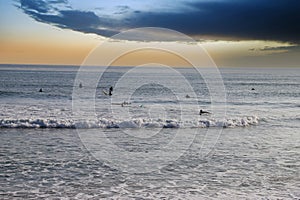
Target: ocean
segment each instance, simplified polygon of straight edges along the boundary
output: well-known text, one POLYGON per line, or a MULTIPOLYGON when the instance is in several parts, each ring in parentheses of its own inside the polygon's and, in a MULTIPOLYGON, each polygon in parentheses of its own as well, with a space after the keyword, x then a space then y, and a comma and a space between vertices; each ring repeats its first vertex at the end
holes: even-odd
POLYGON ((108 68, 94 67, 81 68, 74 66, 0 65, 0 170, 0 199, 300 199, 300 70, 295 68, 220 68, 218 74, 206 68, 170 68, 159 66, 133 68, 129 67, 112 67, 108 68), (112 96, 106 95, 111 86, 113 86, 112 96), (209 112, 199 115, 199 109, 209 112))

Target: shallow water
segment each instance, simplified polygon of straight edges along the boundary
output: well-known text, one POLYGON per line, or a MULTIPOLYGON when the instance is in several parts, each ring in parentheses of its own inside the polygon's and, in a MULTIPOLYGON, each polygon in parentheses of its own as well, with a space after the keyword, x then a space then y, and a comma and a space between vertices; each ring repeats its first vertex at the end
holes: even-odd
MULTIPOLYGON (((201 147, 205 131, 201 130, 197 135, 192 145, 179 159, 164 166, 160 169, 147 173, 128 173, 117 170, 101 160, 97 160, 83 146, 75 130, 61 129, 63 130, 49 129, 32 130, 28 129, 2 129, 1 134, 1 193, 2 199, 21 198, 46 198, 65 197, 74 199, 101 198, 121 199, 134 198, 142 198, 146 199, 161 198, 214 199, 224 198, 261 199, 299 199, 299 173, 300 169, 299 154, 299 134, 297 130, 286 132, 282 127, 273 131, 264 130, 258 126, 248 128, 224 129, 217 143, 207 156, 203 156, 201 147)), ((112 138, 119 141, 118 146, 125 148, 128 152, 137 151, 150 151, 163 144, 164 139, 168 140, 172 130, 167 128, 158 141, 140 145, 136 141, 128 140, 124 136, 121 140, 116 129, 107 129, 105 134, 110 134, 112 138)))

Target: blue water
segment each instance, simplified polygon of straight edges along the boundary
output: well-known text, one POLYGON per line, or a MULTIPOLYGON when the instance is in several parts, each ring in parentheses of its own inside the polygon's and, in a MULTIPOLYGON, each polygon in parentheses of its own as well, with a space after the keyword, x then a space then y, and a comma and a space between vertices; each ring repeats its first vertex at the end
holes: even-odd
MULTIPOLYGON (((174 74, 163 73, 159 68, 129 73, 132 68, 124 67, 116 67, 107 69, 97 84, 94 99, 93 111, 74 108, 74 91, 79 90, 76 78, 78 67, 72 66, 28 66, 0 65, 0 155, 1 199, 41 199, 45 198, 98 199, 104 198, 113 199, 221 199, 300 199, 300 164, 299 160, 300 146, 299 124, 300 118, 300 76, 299 69, 269 68, 221 68, 220 72, 225 87, 226 101, 219 99, 214 103, 210 97, 211 93, 203 77, 193 69, 185 68, 176 68, 190 84, 194 94, 190 93, 174 74), (158 84, 154 81, 144 85, 145 73, 149 77, 172 80, 172 86, 158 84), (133 90, 126 83, 126 75, 136 84, 142 86, 133 90), (115 87, 112 98, 103 94, 111 85, 115 87), (210 111, 211 115, 199 116, 199 109, 210 111), (218 111, 226 104, 226 116, 218 111), (121 105, 124 99, 130 104, 121 105), (174 85, 178 92, 172 91, 174 85), (44 92, 38 92, 41 87, 44 92)), ((89 91, 90 85, 83 80, 82 91, 89 91)))

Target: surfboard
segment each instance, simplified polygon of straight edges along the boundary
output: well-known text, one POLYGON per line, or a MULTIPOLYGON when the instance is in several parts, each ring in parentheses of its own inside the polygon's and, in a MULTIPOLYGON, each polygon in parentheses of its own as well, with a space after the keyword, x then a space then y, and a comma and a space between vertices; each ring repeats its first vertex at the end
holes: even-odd
POLYGON ((111 103, 111 105, 122 105, 124 103, 111 103))
POLYGON ((126 105, 131 105, 131 102, 123 102, 117 103, 119 102, 114 102, 110 104, 115 105, 123 105, 121 104, 126 105))
POLYGON ((107 91, 106 90, 102 90, 102 91, 104 95, 108 95, 107 91))

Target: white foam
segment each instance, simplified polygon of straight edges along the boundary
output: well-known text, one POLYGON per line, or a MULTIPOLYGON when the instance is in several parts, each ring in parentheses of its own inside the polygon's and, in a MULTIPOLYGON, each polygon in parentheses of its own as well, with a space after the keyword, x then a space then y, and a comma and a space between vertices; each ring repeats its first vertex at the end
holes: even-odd
POLYGON ((77 128, 81 129, 100 128, 199 128, 218 127, 225 128, 244 127, 258 124, 259 119, 255 116, 247 116, 249 117, 235 118, 225 119, 221 120, 211 119, 204 119, 197 121, 184 121, 184 122, 173 119, 164 120, 160 119, 136 118, 138 119, 122 120, 110 119, 102 118, 98 120, 87 120, 75 121, 71 119, 41 119, 39 118, 35 119, 31 118, 27 119, 0 119, 0 128, 77 128))

